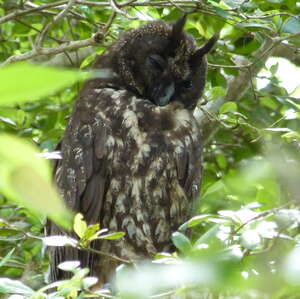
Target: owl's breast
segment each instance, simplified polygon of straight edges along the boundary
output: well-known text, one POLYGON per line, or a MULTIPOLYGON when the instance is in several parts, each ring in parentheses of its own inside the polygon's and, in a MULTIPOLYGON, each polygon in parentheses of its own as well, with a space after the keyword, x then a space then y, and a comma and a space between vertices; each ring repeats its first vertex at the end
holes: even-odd
POLYGON ((184 151, 188 151, 190 145, 193 141, 192 119, 188 111, 169 106, 163 107, 158 107, 143 99, 138 99, 129 92, 109 89, 102 89, 98 96, 99 101, 96 106, 96 113, 107 128, 105 145, 108 149, 107 154, 110 180, 107 189, 105 201, 103 208, 103 227, 107 227, 112 231, 124 231, 126 235, 125 240, 121 241, 119 248, 126 248, 133 246, 135 251, 147 252, 150 256, 158 251, 170 249, 170 241, 171 235, 186 219, 190 213, 192 202, 185 192, 179 178, 176 160, 184 151))

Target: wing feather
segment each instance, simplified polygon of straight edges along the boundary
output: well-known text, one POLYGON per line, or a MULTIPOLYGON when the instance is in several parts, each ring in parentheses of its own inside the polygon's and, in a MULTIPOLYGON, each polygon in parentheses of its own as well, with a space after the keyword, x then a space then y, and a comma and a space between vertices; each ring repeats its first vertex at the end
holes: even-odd
POLYGON ((181 140, 183 145, 183 146, 175 158, 176 165, 178 178, 180 184, 188 198, 192 200, 197 196, 200 189, 202 168, 201 157, 202 150, 201 149, 201 138, 200 131, 196 125, 192 131, 191 129, 191 135, 188 136, 188 140, 181 140))
MULTIPOLYGON (((90 101, 79 101, 76 105, 75 109, 64 138, 61 143, 62 159, 57 165, 56 170, 56 182, 64 198, 72 210, 83 214, 88 224, 99 223, 103 203, 105 196, 108 177, 107 148, 107 128, 104 120, 97 113, 97 94, 90 98, 90 101), (88 109, 89 113, 83 109, 88 109)), ((64 279, 69 277, 68 273, 62 271, 57 268, 58 264, 66 260, 81 260, 81 267, 89 267, 93 272, 93 264, 94 257, 92 253, 77 250, 69 247, 57 247, 52 250, 52 258, 50 280, 64 279)), ((65 234, 67 233, 52 223, 50 225, 50 235, 56 235, 65 234)), ((72 233, 71 237, 76 237, 72 233)))

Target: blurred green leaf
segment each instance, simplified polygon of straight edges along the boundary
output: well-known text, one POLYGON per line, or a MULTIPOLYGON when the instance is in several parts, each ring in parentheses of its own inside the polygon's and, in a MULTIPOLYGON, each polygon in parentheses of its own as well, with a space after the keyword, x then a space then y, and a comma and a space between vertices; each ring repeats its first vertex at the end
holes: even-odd
POLYGON ((291 142, 295 140, 300 140, 300 133, 299 133, 295 131, 292 131, 288 132, 282 135, 281 137, 285 139, 289 142, 291 142))
POLYGON ((218 7, 214 7, 214 9, 217 14, 218 15, 226 19, 230 19, 232 18, 229 12, 228 11, 218 7))
POLYGON ((217 154, 216 156, 216 160, 220 168, 225 169, 226 169, 227 165, 228 165, 225 155, 221 154, 217 154))
POLYGON ((35 65, 31 65, 27 63, 18 63, 0 68, 0 79, 1 83, 0 90, 1 95, 0 102, 0 106, 12 106, 16 104, 20 104, 26 102, 36 100, 40 98, 54 93, 81 80, 87 79, 89 75, 78 71, 74 71, 52 68, 54 67, 48 67, 35 65))
POLYGON ((252 250, 260 246, 261 242, 261 238, 257 231, 255 230, 247 230, 241 234, 241 245, 245 248, 251 250, 252 250))
POLYGON ((197 246, 201 244, 209 244, 210 242, 215 240, 216 236, 219 231, 219 224, 215 224, 217 225, 214 225, 208 230, 199 238, 197 240, 194 245, 195 246, 197 246))
POLYGON ((93 240, 95 239, 101 234, 107 231, 107 229, 104 229, 100 230, 100 225, 98 224, 92 224, 94 225, 89 225, 85 231, 84 232, 83 236, 81 237, 83 242, 88 241, 88 243, 93 240))
POLYGON ((116 233, 105 234, 107 235, 102 235, 98 238, 101 239, 112 240, 116 240, 121 238, 125 236, 125 233, 123 232, 114 232, 116 233))
POLYGON ((87 277, 83 279, 83 285, 84 289, 88 289, 94 285, 98 282, 98 278, 96 277, 87 277))
POLYGON ((0 294, 17 294, 22 295, 29 296, 34 294, 34 290, 33 290, 25 285, 21 282, 16 280, 14 280, 7 278, 0 278, 0 294))
POLYGON ((65 261, 67 262, 60 263, 58 266, 58 268, 64 271, 67 271, 72 272, 77 269, 80 265, 80 262, 78 261, 65 261))
POLYGON ((237 111, 237 104, 234 102, 230 101, 225 103, 220 107, 219 112, 221 114, 222 114, 232 111, 237 111))
POLYGON ((283 270, 284 276, 287 282, 292 285, 300 285, 300 248, 296 246, 286 257, 283 266, 283 270))
POLYGON ((60 198, 56 190, 51 184, 52 179, 51 170, 47 160, 37 157, 38 151, 33 145, 17 137, 2 134, 0 137, 0 159, 1 163, 0 174, 1 179, 0 184, 0 190, 9 198, 26 207, 30 210, 41 215, 45 215, 58 224, 66 228, 71 228, 72 215, 60 198))
POLYGON ((64 246, 71 246, 75 247, 78 243, 76 240, 71 238, 67 236, 62 236, 58 235, 60 236, 50 236, 42 238, 43 243, 47 246, 61 247, 64 246))
POLYGON ((181 231, 186 229, 189 228, 196 226, 204 221, 205 221, 213 215, 210 214, 201 214, 203 215, 198 215, 193 217, 189 220, 183 224, 179 227, 179 231, 180 229, 181 231))
POLYGON ((189 239, 183 234, 179 232, 174 232, 172 235, 172 240, 175 246, 183 253, 187 253, 191 250, 192 246, 192 245, 189 239))
POLYGON ((217 86, 212 88, 211 88, 209 92, 209 96, 208 96, 210 100, 215 100, 226 95, 226 90, 223 88, 219 86, 217 86))
POLYGON ((87 229, 87 223, 82 219, 84 219, 82 214, 79 213, 75 215, 74 220, 73 228, 77 235, 81 238, 83 237, 87 229))
POLYGON ((13 248, 13 249, 9 251, 7 255, 0 260, 0 267, 6 266, 5 265, 10 259, 15 250, 15 248, 13 248))
POLYGON ((271 72, 274 76, 278 70, 279 64, 277 61, 277 63, 271 66, 270 69, 271 72))
POLYGON ((300 32, 300 23, 299 19, 295 18, 296 17, 291 17, 283 24, 282 31, 286 33, 289 33, 294 34, 300 32))
POLYGON ((241 23, 237 26, 239 27, 248 29, 248 31, 255 31, 262 30, 266 29, 264 30, 269 30, 269 31, 273 29, 268 26, 269 25, 258 23, 241 23))

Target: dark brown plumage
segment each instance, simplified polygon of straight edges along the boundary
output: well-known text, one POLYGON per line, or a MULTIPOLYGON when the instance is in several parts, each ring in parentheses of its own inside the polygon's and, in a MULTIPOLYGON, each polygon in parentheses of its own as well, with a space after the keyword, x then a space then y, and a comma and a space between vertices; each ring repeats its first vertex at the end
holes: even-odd
MULTIPOLYGON (((111 231, 123 231, 127 234, 123 239, 115 241, 101 241, 93 243, 93 247, 127 259, 137 259, 151 257, 157 252, 171 250, 170 238, 173 231, 191 216, 193 203, 199 192, 201 173, 201 141, 200 130, 193 116, 193 111, 203 91, 206 75, 206 60, 204 56, 212 47, 216 39, 212 38, 203 48, 197 49, 194 40, 182 30, 185 20, 184 16, 174 25, 161 21, 152 22, 140 28, 127 33, 103 55, 98 58, 94 67, 100 70, 106 76, 88 81, 79 96, 61 145, 63 159, 58 164, 56 174, 57 184, 69 206, 77 212, 81 212, 89 224, 100 223, 102 228, 107 228, 111 231)), ((65 273, 57 269, 57 264, 66 260, 80 260, 82 265, 90 268, 93 275, 99 276, 101 281, 106 281, 108 276, 117 266, 116 262, 101 256, 69 248, 55 248, 52 253, 51 272, 51 280, 64 278, 65 273)), ((64 234, 57 226, 51 225, 50 234, 64 234)))

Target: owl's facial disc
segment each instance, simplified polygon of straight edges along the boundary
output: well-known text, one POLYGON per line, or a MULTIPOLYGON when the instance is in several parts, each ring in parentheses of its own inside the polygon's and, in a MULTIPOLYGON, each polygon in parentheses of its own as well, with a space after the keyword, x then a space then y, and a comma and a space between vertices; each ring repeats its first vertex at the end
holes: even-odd
POLYGON ((150 95, 150 100, 154 103, 159 106, 164 106, 170 103, 175 91, 175 86, 173 82, 172 82, 166 85, 163 81, 162 83, 161 83, 153 88, 153 92, 150 95))

